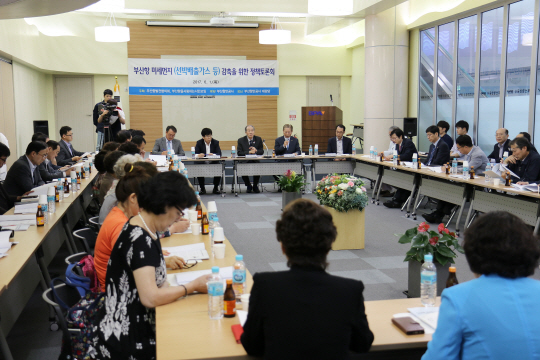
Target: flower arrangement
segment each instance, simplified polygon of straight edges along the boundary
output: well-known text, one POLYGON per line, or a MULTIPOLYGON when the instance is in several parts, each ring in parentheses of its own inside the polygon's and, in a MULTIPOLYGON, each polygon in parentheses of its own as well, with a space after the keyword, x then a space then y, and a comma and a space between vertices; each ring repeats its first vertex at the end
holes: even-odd
POLYGON ((305 179, 303 175, 298 175, 296 172, 289 169, 283 176, 278 176, 278 180, 275 182, 281 187, 282 191, 289 192, 298 192, 302 190, 305 186, 305 179))
POLYGON ((442 223, 437 227, 438 233, 430 229, 430 225, 423 222, 417 227, 406 230, 405 234, 394 234, 400 236, 399 243, 403 244, 412 242, 410 250, 406 254, 404 261, 414 260, 422 263, 425 254, 433 254, 435 260, 444 266, 447 262, 454 263, 454 258, 458 256, 455 251, 465 253, 458 241, 454 232, 450 232, 442 223))
POLYGON ((355 209, 362 210, 368 205, 368 197, 362 180, 356 177, 349 175, 340 175, 335 173, 326 176, 317 183, 316 195, 322 205, 330 207, 340 212, 347 212, 348 210, 355 209))

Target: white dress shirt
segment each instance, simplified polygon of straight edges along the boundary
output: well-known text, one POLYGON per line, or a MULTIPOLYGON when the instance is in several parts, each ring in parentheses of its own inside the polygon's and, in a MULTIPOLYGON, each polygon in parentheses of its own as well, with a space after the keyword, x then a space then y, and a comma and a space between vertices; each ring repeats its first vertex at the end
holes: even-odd
POLYGON ((206 153, 206 154, 210 154, 211 153, 210 148, 210 144, 207 144, 205 141, 206 153))
POLYGON ((340 141, 336 136, 336 141, 337 147, 336 145, 337 153, 338 154, 343 154, 343 136, 340 141))

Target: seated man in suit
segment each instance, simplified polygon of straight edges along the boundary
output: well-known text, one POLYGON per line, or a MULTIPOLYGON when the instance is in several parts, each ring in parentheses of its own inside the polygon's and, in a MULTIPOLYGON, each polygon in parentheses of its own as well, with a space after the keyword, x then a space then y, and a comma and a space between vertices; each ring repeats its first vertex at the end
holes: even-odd
POLYGON ((449 149, 453 148, 453 143, 454 143, 451 137, 447 133, 449 130, 450 126, 448 122, 443 120, 442 120, 437 123, 437 126, 439 130, 439 135, 442 140, 447 144, 449 149))
MULTIPOLYGON (((9 195, 5 190, 4 185, 0 182, 0 215, 2 215, 6 212, 13 207, 15 202, 20 201, 21 196, 9 195)), ((10 155, 10 151, 7 145, 0 142, 0 167, 3 167, 6 163, 7 159, 10 155)), ((25 195, 29 193, 23 194, 25 195)))
MULTIPOLYGON (((464 135, 468 135, 470 138, 470 135, 468 134, 469 126, 468 122, 464 121, 465 120, 460 120, 455 124, 457 137, 464 135)), ((451 153, 451 158, 458 158, 458 160, 465 160, 465 155, 461 153, 457 150, 457 145, 455 141, 450 151, 451 153)), ((474 141, 473 144, 474 146, 474 141)))
MULTIPOLYGON (((246 136, 238 139, 237 146, 237 152, 238 156, 244 156, 249 154, 264 155, 263 143, 261 138, 255 135, 255 128, 251 125, 246 125, 245 130, 246 136)), ((243 180, 247 188, 247 193, 256 192, 254 193, 259 193, 258 184, 260 176, 253 176, 253 187, 251 184, 248 176, 242 176, 243 180)))
POLYGON ((128 130, 120 130, 116 136, 116 142, 122 144, 126 142, 130 142, 132 140, 132 136, 130 131, 128 130))
POLYGON ((57 164, 61 166, 71 165, 80 160, 82 155, 85 153, 77 151, 73 148, 71 143, 73 139, 73 132, 71 127, 67 126, 62 126, 60 130, 61 141, 59 141, 60 151, 56 158, 57 164))
POLYGON ((177 131, 176 127, 169 125, 166 129, 166 136, 156 140, 152 152, 153 155, 166 155, 169 149, 173 150, 174 154, 181 156, 185 156, 185 153, 182 147, 181 141, 175 138, 177 131))
POLYGON ((301 153, 299 142, 297 138, 290 136, 292 135, 293 127, 291 124, 285 124, 283 127, 283 136, 279 137, 275 140, 275 144, 274 149, 276 156, 287 154, 293 154, 300 155, 301 153))
MULTIPOLYGON (((212 134, 212 130, 209 128, 203 128, 201 132, 202 139, 198 140, 195 147, 195 152, 197 157, 204 157, 208 155, 217 155, 221 156, 221 150, 219 145, 219 141, 213 139, 212 134)), ((220 194, 219 187, 221 181, 221 177, 215 176, 213 182, 214 187, 213 190, 213 194, 220 194)), ((205 177, 198 177, 198 181, 200 186, 200 194, 202 195, 206 194, 205 185, 205 177)))
MULTIPOLYGON (((538 152, 534 145, 531 141, 531 137, 529 133, 527 132, 521 132, 515 137, 518 138, 523 137, 529 141, 531 146, 530 151, 531 152, 538 153, 538 152)), ((513 164, 515 164, 517 160, 513 155, 514 154, 509 153, 509 155, 507 159, 506 158, 506 163, 513 164)))
POLYGON ((139 135, 135 135, 137 136, 133 136, 131 142, 135 144, 138 148, 139 149, 139 153, 144 159, 146 153, 144 149, 146 145, 146 141, 144 137, 139 135))
MULTIPOLYGON (((479 175, 484 173, 486 166, 489 160, 483 151, 478 146, 474 146, 469 135, 461 135, 456 139, 457 151, 461 154, 463 154, 463 160, 468 162, 470 170, 474 167, 476 175, 479 175)), ((455 205, 441 200, 439 200, 435 211, 429 214, 425 214, 421 215, 429 222, 438 224, 441 223, 444 217, 451 214, 451 212, 455 205)), ((458 166, 458 172, 462 172, 462 166, 458 166)), ((443 166, 443 170, 445 170, 445 166, 443 166)))
POLYGON ((10 195, 21 196, 30 191, 35 187, 45 184, 40 175, 38 167, 45 159, 47 157, 48 147, 46 143, 38 141, 29 143, 26 150, 26 154, 22 156, 12 165, 7 174, 4 184, 6 192, 10 195))
POLYGON ((336 126, 336 137, 333 137, 328 140, 327 153, 346 154, 352 154, 352 142, 350 138, 344 137, 345 131, 345 126, 341 124, 336 126))
POLYGON ((443 139, 438 135, 439 128, 433 124, 426 129, 426 133, 428 140, 432 143, 430 146, 427 161, 423 164, 429 166, 434 166, 436 165, 441 166, 448 163, 450 160, 450 149, 445 141, 440 141, 443 139))
POLYGON ((298 199, 286 206, 276 225, 276 233, 290 270, 275 272, 258 272, 253 277, 248 316, 244 326, 241 341, 244 348, 249 355, 266 359, 348 359, 351 352, 360 353, 369 351, 374 338, 369 326, 365 311, 363 294, 364 286, 361 281, 332 275, 327 272, 327 256, 336 238, 337 232, 328 210, 308 199, 298 199))
POLYGON ((496 139, 497 143, 494 146, 494 148, 491 154, 487 156, 490 159, 495 159, 496 164, 501 162, 500 161, 503 157, 504 152, 508 152, 509 156, 511 154, 509 134, 507 129, 501 128, 496 131, 496 139))
POLYGON ((512 163, 507 159, 503 162, 512 172, 516 174, 519 178, 512 176, 512 181, 517 183, 519 185, 525 185, 531 183, 536 183, 540 178, 540 155, 536 152, 531 151, 532 146, 528 140, 524 137, 519 137, 510 142, 513 157, 516 161, 512 163))
MULTIPOLYGON (((404 133, 400 128, 394 129, 391 133, 391 139, 395 144, 395 145, 400 161, 412 162, 413 154, 418 153, 415 144, 409 139, 404 137, 404 133)), ((400 208, 410 195, 410 191, 402 189, 397 189, 394 196, 392 200, 385 202, 383 205, 389 208, 400 208)))
POLYGON ((46 143, 50 140, 48 136, 48 135, 45 134, 40 132, 37 132, 32 135, 32 142, 37 141, 41 141, 46 143))
POLYGON ((53 140, 49 140, 47 143, 48 149, 47 157, 39 166, 39 171, 42 178, 45 182, 49 182, 53 180, 53 179, 64 178, 68 175, 70 175, 70 170, 65 169, 69 166, 63 167, 56 165, 56 158, 60 150, 59 143, 53 140))

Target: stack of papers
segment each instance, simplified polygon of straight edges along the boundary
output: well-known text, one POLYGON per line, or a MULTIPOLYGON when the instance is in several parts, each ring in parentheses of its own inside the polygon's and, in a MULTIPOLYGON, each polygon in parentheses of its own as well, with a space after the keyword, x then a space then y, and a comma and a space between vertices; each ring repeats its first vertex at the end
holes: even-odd
POLYGON ((36 225, 36 217, 35 213, 30 215, 0 215, 0 227, 4 227, 12 225, 36 225))
POLYGON ((13 243, 9 241, 11 233, 10 231, 0 231, 0 258, 8 255, 7 253, 10 249, 12 245, 16 244, 18 244, 13 242, 13 243))
POLYGON ((441 167, 439 166, 423 166, 422 169, 426 169, 437 173, 442 173, 443 171, 441 167))
POLYGON ((286 158, 290 157, 294 157, 298 155, 295 153, 291 153, 293 154, 284 154, 283 156, 286 158))
POLYGON ((407 309, 409 312, 420 320, 422 325, 426 324, 434 330, 437 328, 437 324, 439 312, 439 307, 417 307, 413 308, 409 308, 407 309))
POLYGON ((52 182, 54 183, 50 183, 39 186, 32 189, 30 195, 47 195, 48 190, 50 187, 54 187, 56 184, 56 182, 52 182))
POLYGON ((149 159, 155 162, 156 162, 158 167, 163 166, 167 166, 167 164, 166 155, 149 155, 149 159))
MULTIPOLYGON (((179 285, 188 283, 194 280, 203 275, 210 275, 212 270, 208 269, 208 270, 193 271, 183 272, 175 274, 177 284, 179 285)), ((220 268, 220 275, 223 280, 232 279, 233 273, 233 267, 233 266, 220 268)))
POLYGON ((35 214, 37 213, 38 203, 36 200, 35 202, 31 202, 19 203, 15 204, 14 214, 35 214))
POLYGON ((220 156, 218 155, 208 155, 204 157, 207 159, 220 159, 220 156))
POLYGON ((540 193, 540 185, 534 184, 523 185, 511 184, 512 187, 517 189, 521 191, 529 191, 533 192, 540 193))
POLYGON ((177 256, 182 258, 187 261, 188 260, 205 260, 209 259, 209 255, 205 248, 204 243, 199 243, 195 244, 181 246, 171 247, 163 247, 162 249, 167 251, 171 254, 168 256, 177 256))
POLYGON ((244 157, 247 158, 255 158, 259 157, 258 155, 254 154, 248 154, 244 157))

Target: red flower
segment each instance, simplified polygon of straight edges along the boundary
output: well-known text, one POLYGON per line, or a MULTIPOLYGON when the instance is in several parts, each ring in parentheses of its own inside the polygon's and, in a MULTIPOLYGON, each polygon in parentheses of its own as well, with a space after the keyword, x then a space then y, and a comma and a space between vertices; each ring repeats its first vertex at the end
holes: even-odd
POLYGON ((457 237, 456 236, 455 232, 449 232, 449 235, 453 237, 457 237))
POLYGON ((418 231, 421 232, 427 232, 430 227, 430 225, 429 225, 424 222, 422 222, 418 227, 418 231))
POLYGON ((292 173, 291 169, 289 169, 285 174, 286 177, 289 178, 291 177, 292 173))
POLYGON ((435 246, 437 243, 439 239, 439 237, 435 236, 429 239, 429 243, 433 246, 435 246))
POLYGON ((445 227, 444 224, 445 223, 441 223, 438 227, 438 232, 441 233, 445 227))

